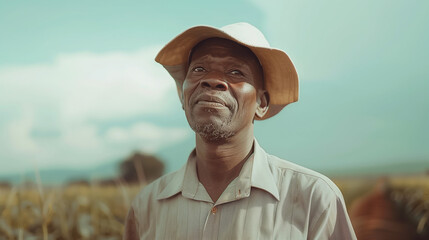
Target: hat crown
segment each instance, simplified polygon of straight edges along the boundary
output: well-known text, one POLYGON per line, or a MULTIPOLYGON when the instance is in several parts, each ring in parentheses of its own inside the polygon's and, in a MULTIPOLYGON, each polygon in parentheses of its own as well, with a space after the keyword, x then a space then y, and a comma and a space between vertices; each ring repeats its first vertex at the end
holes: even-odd
POLYGON ((271 48, 268 42, 262 33, 254 26, 248 23, 242 22, 238 23, 236 23, 224 26, 225 27, 220 28, 222 31, 241 42, 247 45, 259 47, 271 48))

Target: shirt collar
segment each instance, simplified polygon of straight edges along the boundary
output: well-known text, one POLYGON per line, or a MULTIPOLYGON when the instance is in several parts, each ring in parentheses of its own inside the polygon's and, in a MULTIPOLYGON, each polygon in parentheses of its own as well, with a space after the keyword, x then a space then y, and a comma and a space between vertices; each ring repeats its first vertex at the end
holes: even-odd
MULTIPOLYGON (((250 195, 251 187, 259 188, 269 193, 279 201, 279 192, 275 180, 268 163, 267 154, 259 145, 255 138, 254 143, 254 152, 245 163, 238 177, 229 185, 224 193, 217 202, 218 204, 229 201, 247 197, 250 195)), ((195 155, 195 148, 190 155, 186 164, 174 174, 173 179, 167 184, 165 188, 160 190, 157 199, 164 199, 175 195, 181 192, 184 197, 202 201, 211 201, 211 200, 207 193, 201 193, 202 186, 198 179, 196 168, 195 155)))
POLYGON ((279 201, 279 193, 278 188, 267 158, 268 154, 263 150, 255 139, 254 142, 254 163, 252 169, 252 177, 251 181, 252 187, 259 188, 268 192, 279 201))
POLYGON ((157 200, 169 198, 178 193, 182 191, 185 173, 187 165, 187 164, 183 166, 177 171, 178 172, 173 173, 173 176, 171 180, 169 178, 168 182, 169 181, 163 189, 159 189, 159 193, 157 195, 157 200))

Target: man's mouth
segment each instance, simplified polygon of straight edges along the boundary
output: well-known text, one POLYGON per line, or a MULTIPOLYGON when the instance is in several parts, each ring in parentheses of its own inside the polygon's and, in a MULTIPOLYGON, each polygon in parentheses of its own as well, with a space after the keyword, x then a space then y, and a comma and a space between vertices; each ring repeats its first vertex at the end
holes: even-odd
POLYGON ((198 97, 195 102, 195 105, 200 105, 208 107, 212 107, 216 108, 223 107, 227 107, 226 103, 223 99, 216 96, 208 95, 204 94, 204 95, 198 97))
POLYGON ((198 105, 202 105, 216 107, 225 107, 224 105, 218 102, 206 101, 202 100, 197 102, 198 105))

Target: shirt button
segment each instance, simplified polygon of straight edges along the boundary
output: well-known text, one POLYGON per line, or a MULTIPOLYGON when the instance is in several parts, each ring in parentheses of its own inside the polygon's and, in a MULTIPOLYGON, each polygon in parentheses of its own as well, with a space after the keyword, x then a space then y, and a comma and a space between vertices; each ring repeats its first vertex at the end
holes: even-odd
POLYGON ((211 210, 212 215, 213 214, 216 214, 217 210, 217 207, 213 207, 211 210))

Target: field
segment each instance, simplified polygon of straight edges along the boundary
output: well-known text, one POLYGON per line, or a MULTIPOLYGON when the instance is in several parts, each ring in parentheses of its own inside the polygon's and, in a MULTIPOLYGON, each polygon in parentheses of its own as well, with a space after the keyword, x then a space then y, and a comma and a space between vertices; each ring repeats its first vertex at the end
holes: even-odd
POLYGON ((99 186, 95 185, 89 186, 82 185, 80 186, 71 186, 63 188, 48 188, 26 187, 7 189, 0 189, 0 240, 8 239, 41 239, 45 240, 52 239, 62 239, 66 240, 85 239, 91 239, 110 240, 121 239, 123 228, 123 223, 132 200, 139 190, 141 186, 99 186))
MULTIPOLYGON (((33 240, 54 240, 59 239, 63 240, 91 239, 110 240, 121 239, 124 220, 131 201, 142 186, 126 186, 122 185, 102 186, 94 184, 90 185, 78 185, 65 187, 43 188, 31 185, 8 188, 0 188, 0 240, 24 239, 33 240)), ((393 201, 404 206, 409 205, 411 201, 420 201, 423 205, 422 214, 415 224, 423 230, 426 225, 429 214, 428 210, 429 200, 429 175, 424 176, 413 176, 391 177, 387 179, 391 189, 390 193, 393 201)), ((342 191, 349 208, 355 200, 370 192, 377 179, 373 178, 355 178, 351 179, 334 179, 342 191)))

